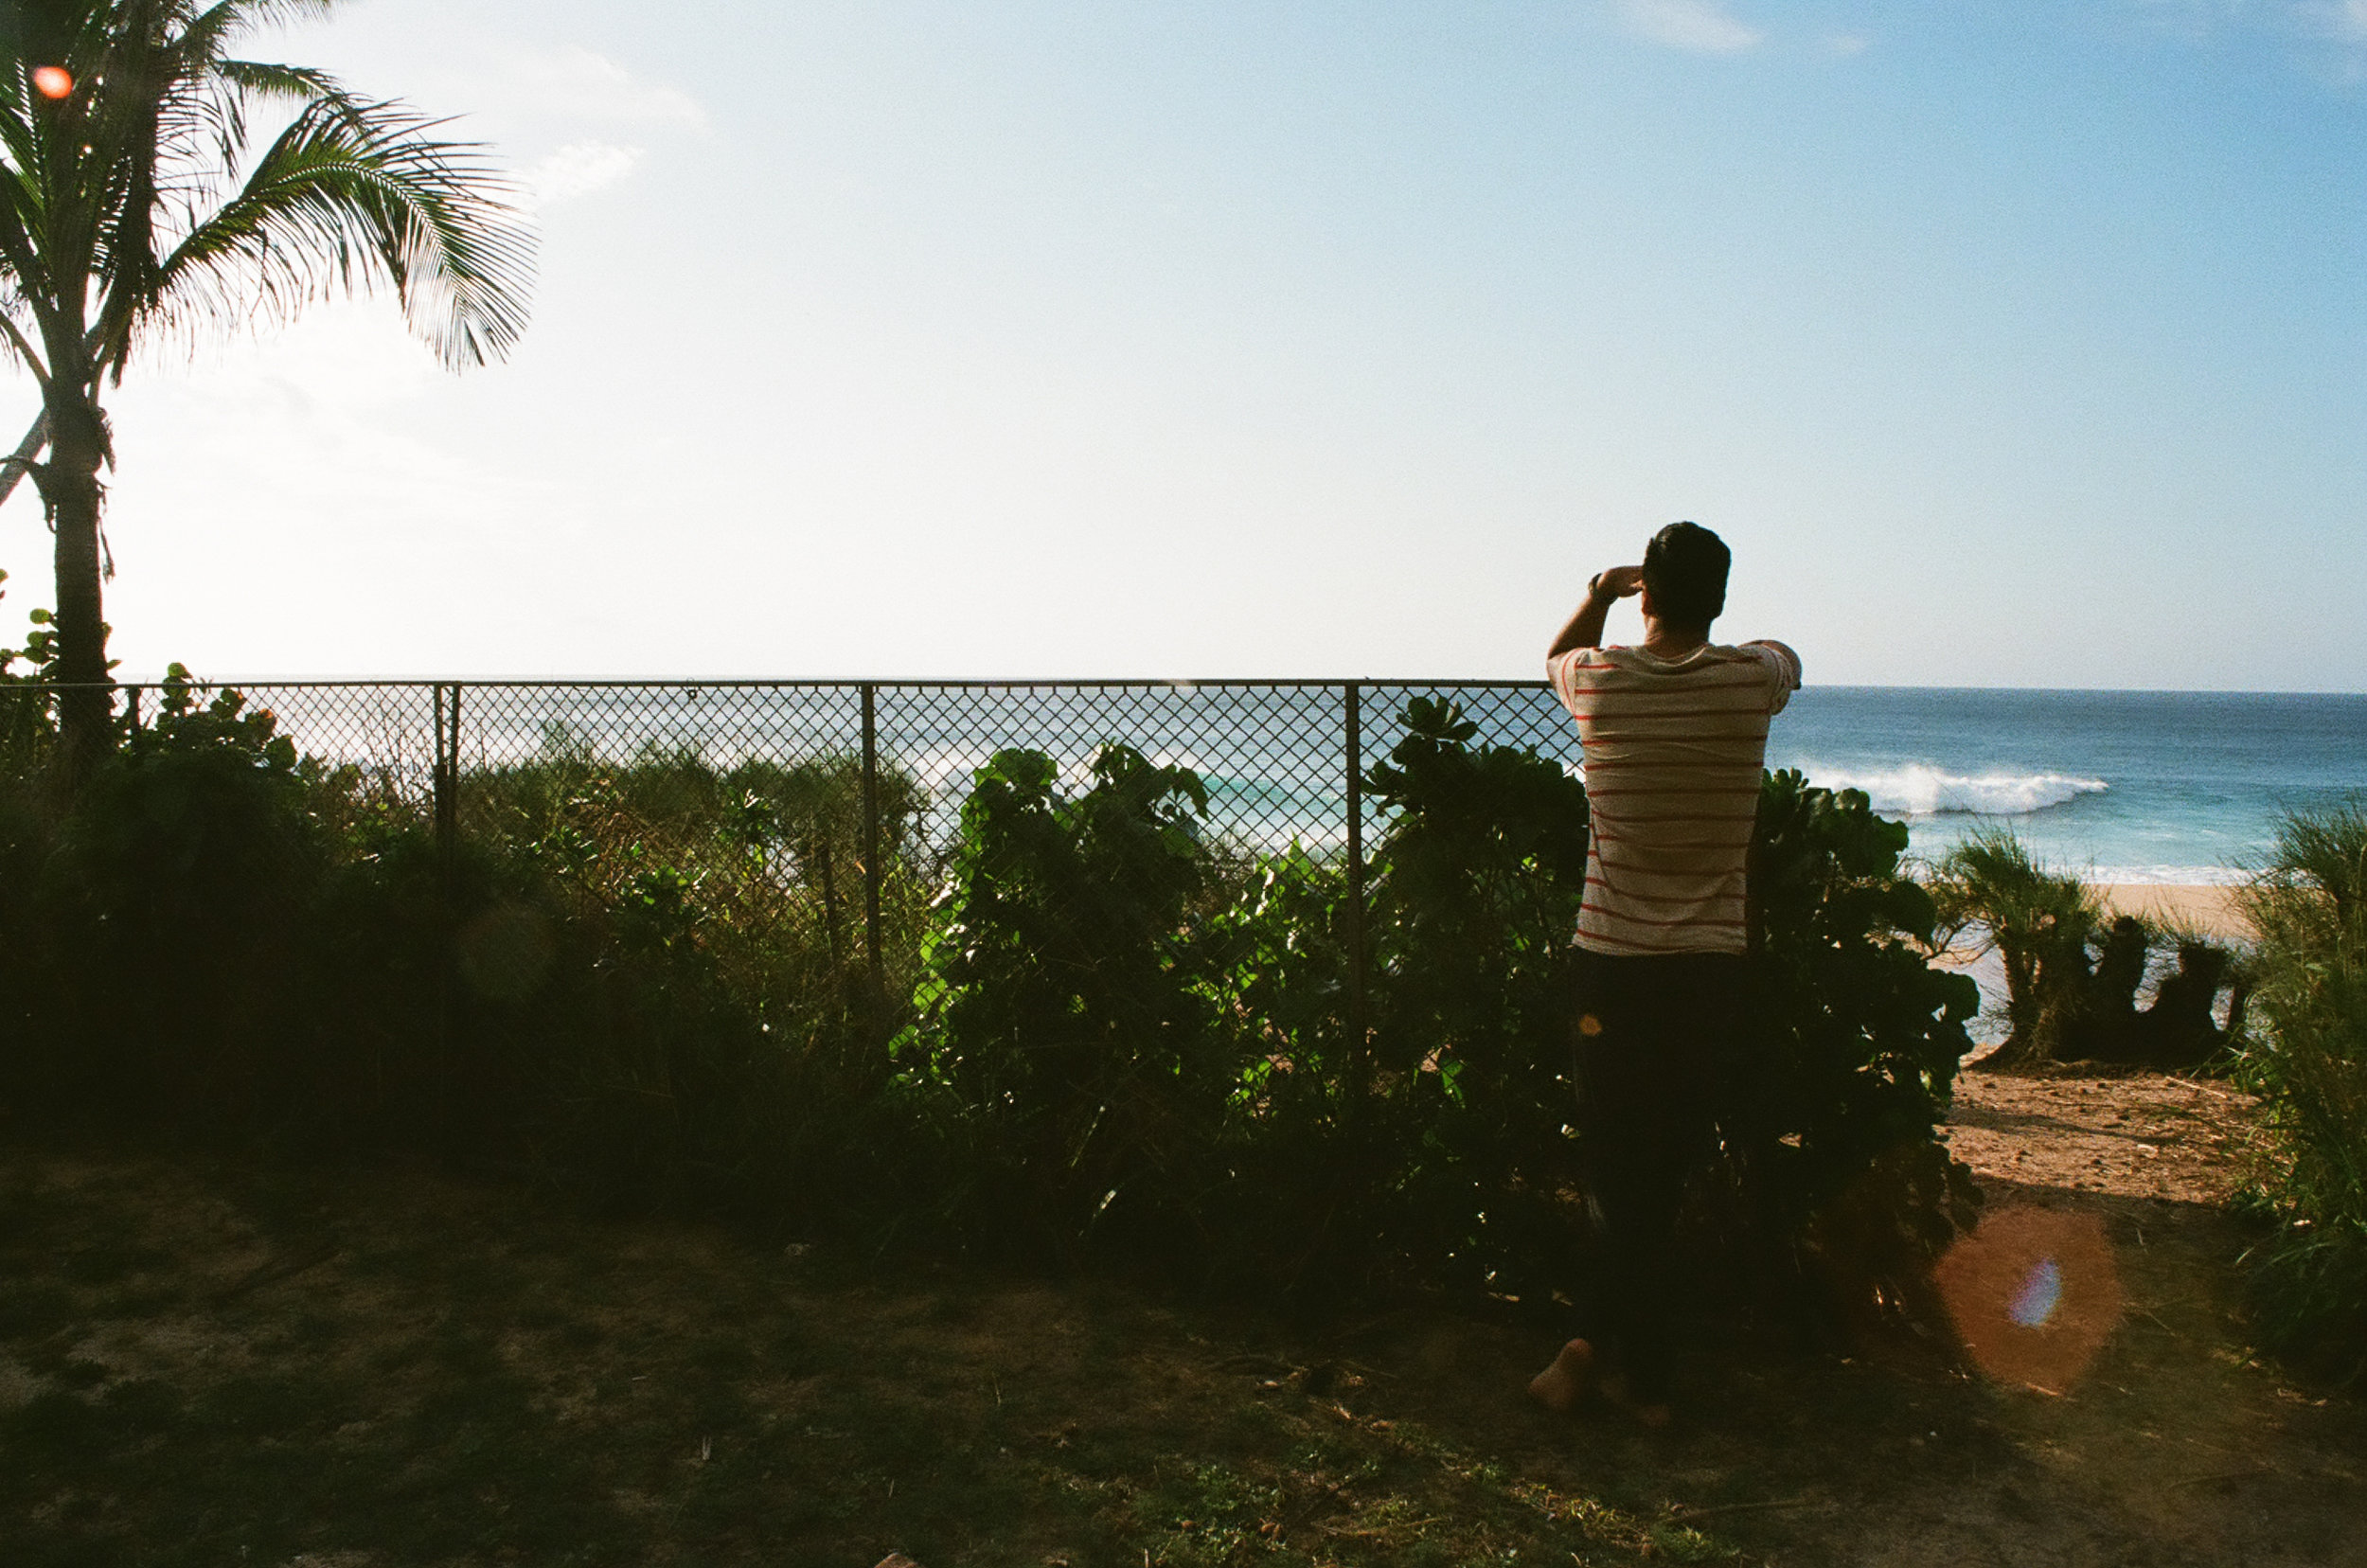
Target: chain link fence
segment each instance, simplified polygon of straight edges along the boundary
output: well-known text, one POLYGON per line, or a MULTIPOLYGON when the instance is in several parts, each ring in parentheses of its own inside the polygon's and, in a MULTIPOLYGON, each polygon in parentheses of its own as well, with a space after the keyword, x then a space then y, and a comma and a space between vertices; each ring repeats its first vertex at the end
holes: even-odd
MULTIPOLYGON (((1006 749, 1041 753, 1068 793, 1091 787, 1094 760, 1108 746, 1129 746, 1153 765, 1189 769, 1206 789, 1202 840, 1241 864, 1292 848, 1346 874, 1355 926, 1369 847, 1388 827, 1362 776, 1401 740, 1409 701, 1453 702, 1485 742, 1527 747, 1576 769, 1575 731, 1543 682, 1070 681, 385 682, 297 680, 192 685, 186 692, 200 704, 235 691, 248 712, 265 711, 312 767, 345 778, 341 798, 431 822, 446 846, 480 835, 536 845, 605 898, 664 899, 664 879, 694 885, 701 908, 727 907, 740 925, 788 924, 881 982, 945 878, 976 772, 1006 749)), ((113 697, 127 730, 152 724, 173 688, 123 684, 113 697)), ((57 687, 9 686, 18 725, 57 701, 57 687)))

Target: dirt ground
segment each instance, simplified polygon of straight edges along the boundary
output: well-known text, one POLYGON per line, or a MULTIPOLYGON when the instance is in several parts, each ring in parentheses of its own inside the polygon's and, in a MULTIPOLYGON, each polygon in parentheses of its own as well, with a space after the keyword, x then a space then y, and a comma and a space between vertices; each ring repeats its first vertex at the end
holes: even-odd
POLYGON ((1679 1427, 1648 1434, 1605 1409, 1557 1420, 1527 1405, 1519 1390, 1553 1345, 1537 1326, 1415 1307, 1313 1333, 1223 1310, 1178 1308, 1105 1281, 1042 1282, 970 1270, 895 1268, 723 1230, 603 1222, 518 1189, 412 1173, 294 1174, 204 1158, 131 1157, 0 1137, 0 1564, 266 1564, 338 1568, 514 1563, 873 1564, 895 1549, 932 1568, 959 1564, 1600 1563, 1655 1559, 1795 1564, 2367 1564, 2367 1419, 2358 1404, 2299 1388, 2247 1349, 2234 1263, 2249 1238, 2222 1206, 2253 1149, 2250 1104, 2222 1085, 2155 1077, 2018 1078, 1969 1073, 1950 1137, 1989 1191, 1990 1212, 2092 1231, 2111 1291, 2067 1272, 2061 1310, 2106 1302, 2093 1358, 2052 1393, 1931 1357, 1705 1336, 1686 1375, 1679 1427))
POLYGON ((2251 1098, 2218 1081, 2145 1073, 2106 1077, 2059 1073, 2037 1078, 1972 1071, 1959 1078, 1949 1139, 1952 1151, 1989 1185, 1999 1183, 2108 1198, 2207 1206, 2223 1205, 2234 1196, 2251 1162, 2265 1156, 2254 1133, 2251 1098))

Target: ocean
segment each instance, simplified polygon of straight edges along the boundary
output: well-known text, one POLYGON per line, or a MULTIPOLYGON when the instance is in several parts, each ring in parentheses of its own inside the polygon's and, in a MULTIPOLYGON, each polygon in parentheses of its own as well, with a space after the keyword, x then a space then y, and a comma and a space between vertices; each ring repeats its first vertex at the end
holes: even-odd
POLYGON ((1909 821, 1913 855, 1933 859, 1980 824, 2010 825, 2047 864, 2107 882, 2194 883, 2233 882, 2268 851, 2280 812, 2367 796, 2367 695, 1812 687, 1800 693, 1771 731, 1769 765, 1800 768, 1816 783, 1865 790, 1878 811, 1909 821))

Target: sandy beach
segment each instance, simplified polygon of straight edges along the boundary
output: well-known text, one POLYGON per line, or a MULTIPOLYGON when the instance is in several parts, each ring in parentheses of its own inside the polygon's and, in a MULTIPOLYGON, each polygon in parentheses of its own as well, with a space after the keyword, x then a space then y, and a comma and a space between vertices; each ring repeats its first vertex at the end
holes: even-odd
POLYGON ((2228 885, 2186 884, 2099 883, 2093 887, 2110 912, 2145 917, 2174 926, 2195 928, 2221 941, 2239 943, 2251 941, 2253 934, 2237 902, 2242 889, 2228 885))

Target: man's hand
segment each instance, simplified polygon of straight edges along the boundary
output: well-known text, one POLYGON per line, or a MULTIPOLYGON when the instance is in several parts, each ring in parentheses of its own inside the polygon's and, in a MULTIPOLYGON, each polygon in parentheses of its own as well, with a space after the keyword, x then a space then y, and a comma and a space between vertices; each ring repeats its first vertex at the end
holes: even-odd
POLYGON ((1590 585, 1590 597, 1600 597, 1607 602, 1634 596, 1642 591, 1643 583, 1643 568, 1639 565, 1623 565, 1609 568, 1598 574, 1590 585))
POLYGON ((1587 597, 1548 649, 1549 660, 1576 649, 1599 647, 1608 612, 1617 600, 1641 593, 1644 573, 1640 564, 1611 567, 1597 574, 1590 582, 1587 597))

